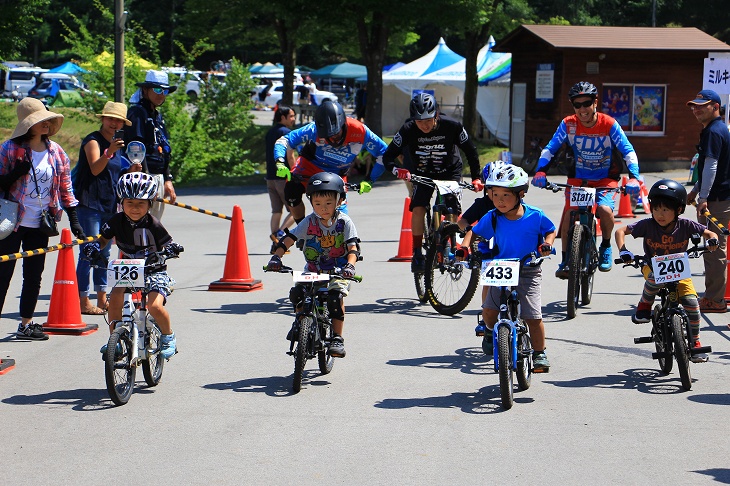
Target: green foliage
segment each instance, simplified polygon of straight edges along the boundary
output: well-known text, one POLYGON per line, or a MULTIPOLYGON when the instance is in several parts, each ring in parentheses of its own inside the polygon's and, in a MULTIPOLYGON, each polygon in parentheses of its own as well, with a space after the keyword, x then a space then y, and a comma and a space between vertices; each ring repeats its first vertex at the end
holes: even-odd
POLYGON ((0 30, 2 37, 0 44, 0 60, 17 60, 23 50, 30 45, 33 39, 40 34, 43 26, 43 17, 44 11, 49 4, 51 0, 25 0, 21 1, 0 1, 0 30))

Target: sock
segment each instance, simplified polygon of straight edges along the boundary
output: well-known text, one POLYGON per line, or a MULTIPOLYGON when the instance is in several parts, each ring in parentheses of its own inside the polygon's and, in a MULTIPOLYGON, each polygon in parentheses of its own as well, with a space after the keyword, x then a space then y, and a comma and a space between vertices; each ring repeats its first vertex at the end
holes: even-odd
POLYGON ((611 246, 610 237, 609 239, 603 238, 600 246, 604 248, 609 247, 611 246))
POLYGON ((423 235, 412 235, 412 239, 413 243, 412 244, 414 252, 417 249, 422 249, 423 235))
POLYGON ((567 253, 566 251, 562 251, 562 262, 564 263, 566 261, 566 257, 567 253))

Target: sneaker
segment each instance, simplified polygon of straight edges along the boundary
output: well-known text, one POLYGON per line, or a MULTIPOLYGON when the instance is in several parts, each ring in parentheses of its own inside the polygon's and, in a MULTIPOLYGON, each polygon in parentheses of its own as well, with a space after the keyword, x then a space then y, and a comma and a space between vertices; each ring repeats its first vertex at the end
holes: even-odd
POLYGON ((44 340, 48 340, 49 336, 43 332, 43 328, 41 324, 37 324, 32 321, 23 327, 23 323, 19 323, 18 328, 16 334, 16 338, 20 339, 35 340, 41 341, 44 340))
POLYGON ((294 321, 286 337, 287 341, 297 341, 298 339, 299 329, 298 322, 294 321))
POLYGON ((425 258, 422 252, 422 248, 418 248, 413 251, 413 255, 412 259, 411 266, 412 273, 425 273, 425 258))
POLYGON ((565 263, 560 263, 555 273, 555 276, 560 279, 567 280, 569 277, 569 269, 567 263, 563 262, 565 263))
POLYGON ((493 330, 486 328, 483 336, 482 345, 482 349, 485 355, 489 358, 493 357, 494 353, 493 330))
POLYGON ((163 334, 161 337, 161 354, 163 358, 168 359, 177 353, 176 344, 176 338, 174 332, 172 334, 168 335, 163 334))
POLYGON ((646 323, 650 322, 652 315, 651 304, 645 303, 640 302, 637 307, 635 314, 632 316, 632 320, 635 324, 639 324, 646 323))
MULTIPOLYGON (((694 363, 700 363, 707 362, 709 359, 708 355, 704 353, 699 353, 701 354, 695 354, 691 356, 691 361, 694 363)), ((694 346, 694 348, 698 348, 702 347, 702 346, 699 339, 696 339, 694 346)))
POLYGON ((345 358, 346 354, 344 346, 344 338, 336 334, 332 339, 328 348, 328 354, 333 357, 345 358))
POLYGON ((477 337, 484 336, 486 328, 485 324, 483 320, 479 319, 478 324, 475 328, 475 333, 477 337))
POLYGON ((602 272, 607 272, 611 270, 613 262, 612 255, 612 250, 611 246, 605 246, 601 245, 599 248, 599 270, 602 272))
MULTIPOLYGON (((116 344, 115 355, 115 359, 119 359, 121 356, 123 351, 122 348, 121 344, 119 342, 116 344)), ((100 349, 100 353, 102 354, 102 361, 106 361, 106 353, 108 348, 108 344, 104 344, 100 349)))
POLYGON ((720 302, 716 302, 704 297, 699 300, 700 308, 701 313, 723 313, 727 312, 727 306, 725 301, 720 302))
POLYGON ((533 351, 533 372, 538 373, 549 372, 550 364, 544 351, 533 351))

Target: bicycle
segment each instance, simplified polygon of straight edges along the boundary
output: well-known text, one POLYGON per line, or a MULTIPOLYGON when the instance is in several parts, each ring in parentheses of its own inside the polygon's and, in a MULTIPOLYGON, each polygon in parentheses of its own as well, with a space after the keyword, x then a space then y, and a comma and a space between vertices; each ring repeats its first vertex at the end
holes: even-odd
POLYGON ((474 186, 464 182, 435 180, 427 177, 411 174, 410 181, 436 188, 437 195, 433 208, 426 208, 426 221, 423 246, 425 251, 425 266, 424 273, 414 273, 414 280, 419 301, 423 303, 427 301, 439 314, 452 315, 459 313, 469 304, 478 286, 480 262, 473 256, 477 251, 479 238, 474 234, 470 244, 470 257, 464 261, 457 261, 454 253, 461 245, 464 237, 456 224, 442 225, 442 217, 448 220, 452 216, 458 216, 453 209, 445 205, 444 194, 454 194, 460 199, 462 188, 474 190, 474 186))
MULTIPOLYGON (((347 278, 340 275, 341 269, 336 269, 329 273, 312 273, 295 271, 290 267, 282 266, 278 273, 291 273, 294 283, 304 288, 304 298, 301 304, 301 309, 296 314, 288 355, 294 356, 295 362, 293 381, 293 392, 298 393, 301 389, 303 373, 307 360, 317 358, 320 371, 323 375, 329 374, 334 366, 334 358, 328 354, 328 349, 334 334, 327 305, 327 287, 332 276, 357 282, 362 282, 362 277, 357 275, 351 278, 347 278)), ((263 271, 269 272, 268 266, 264 266, 263 271)))
POLYGON ((596 191, 608 190, 613 191, 620 191, 620 188, 574 186, 566 184, 548 183, 545 188, 556 193, 566 188, 570 189, 571 206, 577 206, 578 210, 571 210, 569 220, 564 224, 572 224, 568 231, 567 264, 568 268, 567 307, 567 319, 573 319, 576 315, 578 306, 591 304, 594 278, 599 262, 597 243, 595 210, 596 204, 596 191))
POLYGON ((656 351, 651 358, 658 360, 660 370, 665 375, 669 374, 673 367, 673 358, 676 359, 682 386, 688 392, 692 387, 689 365, 692 356, 712 352, 711 346, 694 347, 696 338, 692 336, 689 319, 685 310, 679 303, 678 288, 679 281, 690 276, 689 258, 697 258, 703 254, 705 249, 699 245, 700 239, 699 234, 692 237, 693 246, 684 253, 661 256, 650 259, 637 255, 628 263, 619 258, 614 263, 641 269, 647 265, 658 270, 654 272, 655 282, 664 284, 659 293, 661 303, 654 306, 651 319, 652 325, 651 335, 634 338, 634 344, 654 343, 656 351))
POLYGON ((530 144, 530 149, 528 153, 520 165, 529 175, 534 175, 534 171, 537 166, 540 157, 543 149, 542 145, 541 147, 542 138, 538 137, 531 137, 530 144))
POLYGON ((532 362, 533 351, 528 326, 519 315, 519 295, 516 287, 518 283, 520 270, 525 265, 533 267, 539 266, 546 257, 540 257, 535 251, 520 259, 502 259, 486 260, 480 279, 481 284, 501 288, 499 315, 493 331, 493 356, 495 372, 499 373, 501 402, 504 408, 510 410, 514 402, 514 374, 516 371, 519 391, 530 388, 533 369, 532 362))
MULTIPOLYGON (((567 175, 571 167, 574 166, 572 149, 565 141, 552 159, 556 161, 551 168, 550 174, 567 175)), ((537 137, 532 137, 530 143, 530 150, 520 165, 529 175, 534 175, 537 165, 542 154, 543 148, 541 144, 543 138, 537 137)))
POLYGON ((166 259, 179 257, 164 251, 152 252, 147 259, 152 263, 146 264, 145 259, 117 259, 109 262, 107 269, 110 273, 110 287, 126 287, 121 321, 113 321, 108 324, 115 326, 108 340, 104 357, 105 365, 105 377, 107 390, 112 401, 117 405, 123 405, 128 402, 133 392, 137 368, 141 365, 145 381, 152 388, 160 383, 165 360, 160 357, 162 333, 158 325, 148 311, 146 305, 148 291, 144 282, 146 273, 165 268, 166 259), (141 292, 141 300, 136 305, 131 294, 141 292))

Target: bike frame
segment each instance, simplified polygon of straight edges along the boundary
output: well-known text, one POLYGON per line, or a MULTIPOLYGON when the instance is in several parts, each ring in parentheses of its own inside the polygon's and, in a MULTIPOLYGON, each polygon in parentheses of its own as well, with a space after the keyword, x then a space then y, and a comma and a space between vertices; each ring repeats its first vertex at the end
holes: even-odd
MULTIPOLYGON (((296 283, 305 289, 305 295, 302 305, 302 310, 297 312, 295 318, 298 323, 303 317, 311 317, 316 325, 310 328, 311 337, 308 342, 307 354, 309 359, 313 358, 317 352, 327 347, 328 343, 321 337, 327 335, 327 330, 331 325, 326 300, 322 298, 327 291, 328 282, 310 282, 308 283, 296 283)), ((294 341, 291 341, 289 354, 293 354, 294 345, 294 341)))
POLYGON ((509 365, 510 369, 517 371, 518 351, 518 336, 528 332, 527 326, 518 315, 518 309, 519 301, 518 294, 516 289, 503 286, 501 292, 499 319, 494 326, 493 335, 493 351, 494 368, 495 372, 499 371, 501 365, 498 354, 498 330, 502 327, 508 327, 510 334, 510 338, 512 350, 512 361, 509 365))
POLYGON ((157 326, 151 315, 147 312, 146 305, 147 290, 131 288, 125 294, 125 299, 122 311, 122 321, 117 321, 120 325, 129 328, 132 344, 132 355, 130 360, 133 366, 139 366, 140 362, 158 353, 159 349, 155 350, 147 349, 146 344, 154 326, 157 326), (142 291, 142 298, 138 309, 133 302, 132 293, 138 291, 142 291))

